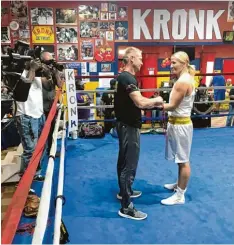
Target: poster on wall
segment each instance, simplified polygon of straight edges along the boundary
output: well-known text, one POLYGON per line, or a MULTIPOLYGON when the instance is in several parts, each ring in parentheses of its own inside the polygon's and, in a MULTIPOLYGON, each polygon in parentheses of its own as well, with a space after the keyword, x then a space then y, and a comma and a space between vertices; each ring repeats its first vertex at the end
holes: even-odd
POLYGON ((112 31, 106 31, 106 41, 113 41, 114 39, 114 32, 112 31))
POLYGON ((33 26, 32 29, 32 43, 54 43, 54 30, 53 26, 33 26))
POLYGON ((19 30, 19 38, 20 40, 25 42, 30 43, 30 31, 28 30, 19 30))
POLYGON ((108 20, 108 13, 106 12, 101 12, 101 18, 99 19, 104 20, 108 20))
POLYGON ((125 20, 127 20, 127 14, 128 8, 126 7, 119 7, 118 12, 118 19, 125 20))
POLYGON ((97 46, 96 42, 95 44, 95 60, 99 62, 110 62, 114 60, 114 43, 112 42, 106 42, 105 44, 101 45, 101 44, 97 46))
POLYGON ((228 3, 227 20, 229 22, 234 22, 234 1, 229 1, 228 3))
POLYGON ((56 9, 56 24, 59 25, 68 25, 66 24, 72 25, 76 25, 77 23, 77 10, 75 9, 56 9))
POLYGON ((74 75, 76 76, 80 75, 81 69, 81 63, 67 63, 66 66, 67 69, 73 69, 74 71, 74 75))
POLYGON ((55 58, 55 56, 54 45, 34 45, 33 47, 35 50, 36 47, 40 47, 42 52, 44 52, 42 51, 48 52, 52 54, 53 58, 55 58))
POLYGON ((88 38, 92 37, 90 38, 98 37, 99 29, 99 23, 97 22, 80 22, 80 37, 84 38, 88 38))
POLYGON ((3 7, 1 7, 1 26, 5 26, 9 25, 9 8, 3 7))
POLYGON ((89 72, 97 72, 97 62, 90 62, 89 65, 89 72))
POLYGON ((100 16, 99 15, 99 8, 100 7, 96 6, 80 5, 79 8, 79 20, 99 20, 100 16))
POLYGON ((118 15, 114 12, 110 12, 109 15, 109 20, 116 20, 117 16, 118 15))
POLYGON ((11 42, 10 37, 10 32, 9 27, 1 27, 1 42, 4 43, 10 43, 11 42))
POLYGON ((24 29, 22 30, 29 29, 29 22, 28 18, 24 17, 23 18, 19 18, 18 21, 19 25, 19 29, 24 29))
POLYGON ((78 42, 77 35, 77 27, 56 27, 56 35, 57 43, 76 43, 78 42))
POLYGON ((125 41, 128 40, 128 22, 126 21, 116 21, 115 24, 115 40, 121 41, 125 41))
POLYGON ((101 11, 106 12, 108 11, 108 3, 101 3, 101 11))
POLYGON ((57 60, 60 61, 74 61, 78 60, 78 47, 77 49, 76 45, 59 44, 57 46, 57 60))
POLYGON ((115 3, 111 3, 110 1, 109 6, 109 12, 117 12, 117 4, 115 3))
POLYGON ((28 16, 27 3, 26 1, 11 1, 10 6, 11 12, 11 16, 12 14, 13 18, 26 17, 28 16))
POLYGON ((109 64, 103 63, 105 64, 101 64, 101 71, 104 72, 110 72, 111 70, 111 64, 109 64))
POLYGON ((34 25, 53 25, 53 9, 51 8, 31 8, 31 24, 34 25))
POLYGON ((93 40, 82 40, 81 43, 81 59, 84 60, 93 60, 94 58, 94 47, 93 40))

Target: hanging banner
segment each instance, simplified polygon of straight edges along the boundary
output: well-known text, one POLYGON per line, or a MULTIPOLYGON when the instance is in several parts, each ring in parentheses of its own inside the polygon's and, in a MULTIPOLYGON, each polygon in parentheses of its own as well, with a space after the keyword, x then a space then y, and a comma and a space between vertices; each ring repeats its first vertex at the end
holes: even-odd
POLYGON ((54 43, 54 33, 53 26, 33 26, 32 29, 32 43, 54 43))
POLYGON ((75 81, 74 70, 72 69, 65 69, 65 76, 66 86, 67 98, 68 112, 68 116, 69 126, 68 131, 70 132, 78 130, 78 116, 77 105, 76 90, 75 81))

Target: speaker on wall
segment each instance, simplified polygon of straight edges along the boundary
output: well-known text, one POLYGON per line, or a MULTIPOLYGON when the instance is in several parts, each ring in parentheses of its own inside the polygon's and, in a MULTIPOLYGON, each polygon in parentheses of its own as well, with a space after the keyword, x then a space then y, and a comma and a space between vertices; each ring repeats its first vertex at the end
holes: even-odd
POLYGON ((183 51, 187 53, 191 62, 192 61, 195 59, 195 47, 191 46, 174 46, 173 49, 173 53, 180 51, 183 51))

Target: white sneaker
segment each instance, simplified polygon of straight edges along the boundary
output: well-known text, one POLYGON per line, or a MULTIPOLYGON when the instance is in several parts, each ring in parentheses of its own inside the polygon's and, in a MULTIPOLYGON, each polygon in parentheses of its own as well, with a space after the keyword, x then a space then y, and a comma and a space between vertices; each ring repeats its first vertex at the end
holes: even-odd
POLYGON ((172 196, 166 199, 161 200, 161 204, 166 205, 172 205, 183 204, 185 203, 185 199, 184 195, 178 194, 178 192, 175 192, 172 196))
POLYGON ((177 181, 176 183, 170 184, 165 184, 164 187, 165 189, 172 190, 174 191, 177 187, 177 181))

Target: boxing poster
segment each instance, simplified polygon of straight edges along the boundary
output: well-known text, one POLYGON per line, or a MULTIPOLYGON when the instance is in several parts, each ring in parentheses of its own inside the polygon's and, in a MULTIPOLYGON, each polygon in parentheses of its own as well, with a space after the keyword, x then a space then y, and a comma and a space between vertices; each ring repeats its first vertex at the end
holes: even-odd
POLYGON ((99 20, 100 16, 100 11, 98 6, 82 5, 80 5, 79 8, 79 20, 99 20))
POLYGON ((77 10, 75 9, 70 8, 68 9, 56 9, 56 24, 59 25, 68 25, 66 24, 72 25, 76 25, 77 23, 77 10))
POLYGON ((63 61, 74 61, 78 60, 78 50, 77 45, 73 44, 73 45, 62 44, 58 44, 57 47, 57 60, 62 62, 63 61))
POLYGON ((78 32, 77 27, 67 27, 64 26, 60 27, 56 27, 56 35, 57 43, 76 43, 78 42, 77 33, 78 32))
POLYGON ((228 6, 227 17, 227 21, 230 22, 234 22, 234 1, 229 1, 228 6))
POLYGON ((126 21, 116 21, 115 24, 115 40, 120 41, 127 41, 128 39, 128 22, 126 21))
POLYGON ((94 47, 93 40, 82 40, 81 43, 81 59, 84 60, 93 60, 94 58, 94 47))
POLYGON ((53 25, 53 9, 51 8, 31 8, 31 24, 34 25, 53 25))
POLYGON ((32 43, 54 43, 54 30, 53 26, 32 26, 32 43))

